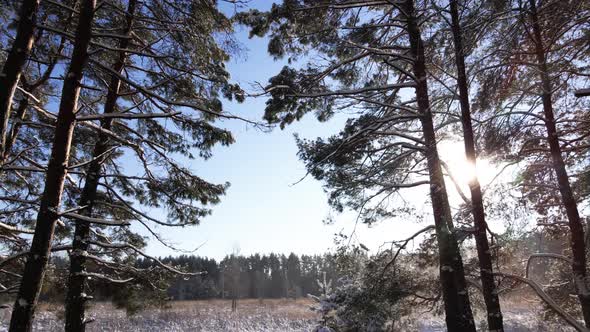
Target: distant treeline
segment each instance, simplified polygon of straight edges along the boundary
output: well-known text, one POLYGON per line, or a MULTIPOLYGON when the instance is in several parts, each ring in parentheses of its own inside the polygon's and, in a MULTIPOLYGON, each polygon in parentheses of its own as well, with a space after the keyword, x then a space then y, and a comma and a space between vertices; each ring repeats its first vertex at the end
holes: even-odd
MULTIPOLYGON (((328 281, 337 279, 337 265, 333 256, 328 254, 311 256, 307 255, 299 256, 293 253, 287 256, 272 253, 268 255, 257 254, 248 256, 234 255, 227 256, 219 262, 213 259, 187 255, 163 258, 162 262, 168 265, 180 267, 190 272, 203 272, 202 275, 190 277, 178 277, 169 285, 168 294, 173 300, 187 300, 221 298, 277 298, 290 297, 295 298, 320 293, 324 277, 328 281)), ((136 265, 141 268, 147 268, 154 264, 151 260, 140 259, 136 265)))
MULTIPOLYGON (((201 274, 193 276, 178 276, 164 283, 168 285, 167 294, 171 300, 189 300, 223 298, 293 298, 302 297, 308 294, 318 295, 322 292, 321 285, 325 281, 336 285, 339 276, 336 258, 330 254, 317 255, 273 254, 256 254, 248 256, 236 255, 229 255, 219 262, 214 259, 190 255, 172 256, 161 258, 160 262, 187 272, 201 274)), ((44 289, 42 299, 52 301, 62 301, 64 296, 63 281, 69 266, 69 258, 62 256, 52 256, 47 285, 44 289)), ((120 292, 120 286, 95 280, 89 283, 94 298, 98 300, 108 300, 120 292)), ((155 262, 140 258, 134 263, 137 268, 146 269, 154 266, 155 262)), ((90 271, 101 271, 99 266, 88 266, 90 271)))

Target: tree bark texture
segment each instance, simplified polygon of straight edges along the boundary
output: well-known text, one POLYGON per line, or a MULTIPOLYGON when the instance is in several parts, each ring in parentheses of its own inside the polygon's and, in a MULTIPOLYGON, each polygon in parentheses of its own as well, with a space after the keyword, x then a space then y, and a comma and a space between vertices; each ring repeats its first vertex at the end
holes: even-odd
POLYGON ((26 262, 20 286, 13 309, 10 325, 10 332, 23 331, 31 331, 35 311, 50 253, 55 226, 59 216, 58 213, 66 175, 73 132, 75 125, 75 116, 83 75, 83 71, 88 56, 87 52, 91 37, 91 28, 97 0, 84 0, 81 5, 78 25, 76 29, 72 58, 64 80, 52 149, 47 171, 44 189, 41 200, 31 247, 26 262))
POLYGON ((577 293, 586 326, 590 328, 590 296, 588 288, 586 265, 586 249, 584 239, 584 229, 582 224, 574 195, 569 180, 559 141, 552 101, 552 85, 547 62, 547 56, 543 41, 537 8, 536 0, 529 0, 530 7, 529 12, 531 20, 533 41, 537 63, 536 69, 538 72, 542 90, 541 94, 547 134, 547 141, 549 145, 552 163, 556 176, 563 206, 566 212, 570 233, 571 247, 573 259, 572 268, 577 293))
POLYGON ((417 80, 416 93, 418 109, 422 116, 421 120, 424 139, 426 144, 425 151, 430 180, 430 193, 439 252, 440 278, 446 317, 446 324, 449 332, 462 332, 475 331, 475 327, 468 292, 460 250, 455 236, 450 207, 437 148, 432 114, 429 100, 424 49, 413 0, 407 0, 404 4, 403 8, 407 23, 407 27, 410 43, 410 50, 414 60, 413 73, 417 80))
POLYGON ((34 31, 40 0, 25 0, 22 4, 19 13, 19 19, 16 36, 11 49, 4 64, 0 77, 0 156, 4 155, 8 125, 11 112, 13 98, 20 78, 30 54, 34 41, 34 31))
MULTIPOLYGON (((490 331, 503 331, 503 319, 498 295, 493 272, 493 264, 487 236, 487 225, 484 212, 483 197, 479 181, 475 173, 473 177, 469 182, 469 186, 471 197, 471 206, 474 224, 474 236, 477 250, 482 288, 484 300, 486 306, 488 327, 490 331)), ((457 80, 458 84, 461 113, 461 119, 463 131, 465 151, 467 161, 474 169, 476 168, 477 158, 475 147, 475 140, 472 126, 468 86, 465 65, 465 57, 463 45, 462 32, 459 17, 458 4, 458 0, 450 0, 450 6, 452 25, 452 31, 454 42, 455 59, 457 70, 457 80)))
MULTIPOLYGON (((73 250, 70 256, 70 266, 66 299, 65 332, 84 332, 86 327, 85 314, 85 304, 88 299, 86 295, 86 277, 80 274, 85 272, 87 259, 85 255, 88 249, 91 232, 90 224, 84 221, 76 221, 73 242, 73 250)), ((80 213, 91 217, 98 189, 98 185, 101 174, 101 168, 106 156, 104 156, 109 147, 109 137, 101 131, 98 135, 92 156, 92 160, 87 169, 85 183, 78 206, 85 207, 80 213)), ((121 81, 117 75, 111 75, 103 113, 108 114, 115 112, 121 81)), ((126 23, 124 35, 128 36, 132 28, 133 17, 137 0, 130 0, 128 4, 126 23)), ((127 56, 126 51, 120 51, 113 67, 114 72, 120 73, 124 67, 127 56)), ((111 129, 113 118, 102 119, 101 127, 107 130, 111 129)), ((122 38, 119 42, 119 49, 124 50, 128 48, 129 38, 122 38)))

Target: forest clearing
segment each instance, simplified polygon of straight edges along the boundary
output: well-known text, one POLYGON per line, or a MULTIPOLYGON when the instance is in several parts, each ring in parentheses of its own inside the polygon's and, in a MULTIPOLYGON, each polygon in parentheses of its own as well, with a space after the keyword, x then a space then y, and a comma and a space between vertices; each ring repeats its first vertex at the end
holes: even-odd
MULTIPOLYGON (((244 299, 239 301, 237 312, 231 312, 231 300, 214 300, 176 301, 169 303, 165 309, 149 309, 130 317, 122 310, 114 308, 110 303, 95 303, 89 309, 89 313, 96 321, 88 325, 87 331, 120 332, 124 331, 135 332, 145 331, 154 332, 200 331, 205 332, 223 331, 232 332, 253 332, 257 331, 272 332, 304 332, 313 330, 319 315, 310 310, 315 304, 314 300, 304 299, 297 300, 287 299, 244 299)), ((539 307, 539 303, 522 302, 518 304, 506 302, 507 322, 507 332, 544 331, 565 332, 574 330, 558 323, 548 323, 537 317, 534 308, 539 307)), ((411 317, 407 317, 391 331, 400 331, 434 332, 445 331, 443 317, 422 317, 418 312, 411 317)), ((40 307, 40 311, 34 330, 50 332, 61 331, 63 327, 63 309, 61 305, 43 303, 40 307)), ((10 312, 6 309, 0 309, 2 320, 0 331, 6 331, 10 312)))
POLYGON ((12 332, 51 331, 295 331, 328 332, 447 331, 451 332, 590 331, 590 0, 0 0, 0 329, 12 332))
MULTIPOLYGON (((276 332, 283 331, 287 332, 308 331, 313 328, 317 315, 308 309, 312 301, 300 300, 296 301, 267 299, 262 301, 256 299, 240 300, 239 311, 231 312, 231 300, 174 301, 170 303, 166 309, 151 309, 141 312, 134 316, 127 317, 125 311, 116 309, 109 303, 96 303, 89 309, 90 315, 96 319, 96 323, 89 324, 87 331, 169 331, 201 331, 205 332, 214 331, 268 331, 276 332)), ((63 330, 63 310, 61 305, 45 304, 41 306, 42 313, 34 330, 45 331, 58 331, 63 330)), ((6 328, 7 321, 4 315, 2 327, 6 328)))

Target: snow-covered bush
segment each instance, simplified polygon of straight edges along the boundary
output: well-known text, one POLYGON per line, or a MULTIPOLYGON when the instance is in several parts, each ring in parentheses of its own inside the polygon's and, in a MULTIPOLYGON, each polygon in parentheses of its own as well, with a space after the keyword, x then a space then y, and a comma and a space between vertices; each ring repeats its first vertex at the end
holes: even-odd
POLYGON ((397 304, 408 294, 405 277, 394 270, 389 268, 383 260, 375 258, 370 259, 361 255, 347 253, 339 259, 345 259, 345 265, 342 269, 346 274, 336 282, 336 286, 332 290, 328 286, 329 281, 324 280, 320 282, 320 288, 326 290, 321 296, 312 296, 318 303, 312 308, 320 313, 320 319, 314 332, 349 331, 384 331, 394 324, 400 313, 397 304))

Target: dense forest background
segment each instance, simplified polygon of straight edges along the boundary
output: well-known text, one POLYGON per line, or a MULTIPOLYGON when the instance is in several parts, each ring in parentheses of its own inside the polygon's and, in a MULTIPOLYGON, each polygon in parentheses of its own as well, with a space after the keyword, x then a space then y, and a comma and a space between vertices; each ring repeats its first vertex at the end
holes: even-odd
MULTIPOLYGON (((256 254, 248 256, 230 255, 220 261, 192 255, 185 255, 162 257, 160 261, 170 266, 174 266, 186 272, 200 274, 192 276, 176 276, 167 280, 166 296, 171 300, 194 300, 218 298, 298 298, 322 294, 324 281, 334 286, 338 286, 341 275, 338 264, 338 258, 332 254, 316 255, 272 254, 256 254)), ((43 299, 54 302, 63 302, 65 285, 51 282, 60 280, 67 273, 69 262, 65 256, 54 256, 50 265, 50 280, 44 290, 43 299)), ((112 300, 123 287, 94 281, 89 288, 98 300, 112 300)), ((148 259, 137 259, 135 266, 142 269, 155 268, 154 263, 148 259)), ((100 270, 97 266, 88 268, 92 271, 100 270)))

